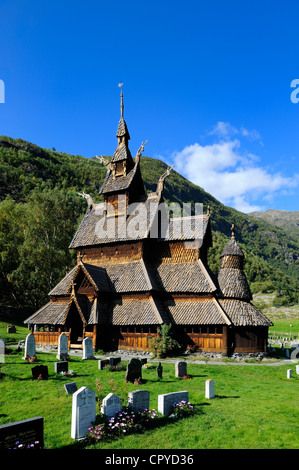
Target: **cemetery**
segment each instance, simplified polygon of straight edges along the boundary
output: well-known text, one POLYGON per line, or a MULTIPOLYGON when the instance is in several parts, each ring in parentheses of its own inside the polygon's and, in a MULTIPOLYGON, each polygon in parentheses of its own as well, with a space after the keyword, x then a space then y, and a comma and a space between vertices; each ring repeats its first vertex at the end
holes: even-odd
POLYGON ((190 356, 162 359, 137 355, 133 357, 117 355, 106 356, 87 347, 77 355, 71 354, 63 345, 63 338, 59 351, 45 352, 36 347, 30 333, 26 338, 24 348, 5 347, 3 340, 0 385, 1 389, 0 406, 0 437, 7 434, 6 443, 13 448, 29 448, 33 446, 46 449, 166 449, 294 449, 299 447, 298 419, 299 413, 298 397, 299 381, 299 368, 297 360, 270 367, 266 362, 249 362, 241 364, 227 362, 197 361, 190 356), (25 425, 25 431, 19 431, 25 425), (35 357, 34 363, 29 359, 35 357))

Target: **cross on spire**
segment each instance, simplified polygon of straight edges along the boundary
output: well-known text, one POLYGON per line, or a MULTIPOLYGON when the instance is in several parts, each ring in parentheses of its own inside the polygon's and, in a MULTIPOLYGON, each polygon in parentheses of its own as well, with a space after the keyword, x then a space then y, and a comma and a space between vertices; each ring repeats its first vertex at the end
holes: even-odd
POLYGON ((123 96, 123 92, 122 88, 123 86, 123 82, 121 82, 117 85, 121 88, 121 103, 120 108, 121 112, 121 116, 123 119, 124 109, 123 96))

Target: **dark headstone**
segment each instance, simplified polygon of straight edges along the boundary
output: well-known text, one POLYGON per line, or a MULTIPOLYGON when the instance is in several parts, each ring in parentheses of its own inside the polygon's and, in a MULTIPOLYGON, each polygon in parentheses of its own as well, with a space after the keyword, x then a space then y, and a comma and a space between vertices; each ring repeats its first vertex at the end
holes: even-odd
POLYGON ((114 366, 121 362, 121 357, 109 357, 108 360, 109 360, 109 364, 112 366, 114 366))
POLYGON ((130 362, 128 363, 126 372, 125 381, 134 383, 135 380, 142 380, 142 365, 140 360, 136 358, 132 358, 130 362))
POLYGON ((183 361, 177 361, 175 364, 175 376, 178 377, 182 377, 187 375, 187 362, 183 361))
POLYGON ((32 375, 32 376, 34 379, 38 379, 47 380, 48 378, 48 368, 47 366, 39 365, 37 366, 36 366, 31 369, 32 375))
POLYGON ((7 333, 16 333, 16 327, 13 325, 8 325, 7 328, 7 333))
POLYGON ((54 365, 54 371, 57 373, 63 372, 67 372, 68 370, 68 361, 61 361, 59 362, 55 362, 54 365))
POLYGON ((110 364, 110 363, 108 359, 104 359, 102 360, 98 360, 98 368, 99 370, 103 370, 106 366, 110 364))
POLYGON ((161 364, 161 362, 159 362, 159 364, 157 368, 157 377, 162 379, 163 368, 161 364))
POLYGON ((44 418, 40 417, 33 418, 7 424, 0 426, 0 450, 13 449, 27 449, 32 448, 39 449, 43 449, 43 419, 44 418))
POLYGON ((147 363, 147 358, 142 358, 140 359, 141 361, 142 366, 143 365, 147 363))
POLYGON ((64 386, 65 390, 68 395, 71 395, 77 391, 77 386, 75 382, 73 382, 71 383, 65 384, 64 386))

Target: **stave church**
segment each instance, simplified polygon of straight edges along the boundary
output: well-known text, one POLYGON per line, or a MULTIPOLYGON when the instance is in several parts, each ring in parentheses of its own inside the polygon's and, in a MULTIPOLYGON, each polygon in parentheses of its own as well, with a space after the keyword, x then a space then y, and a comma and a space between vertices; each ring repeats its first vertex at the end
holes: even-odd
POLYGON ((130 135, 124 117, 123 92, 121 88, 120 118, 116 134, 117 145, 111 160, 101 160, 108 170, 99 192, 103 197, 103 202, 97 204, 87 195, 83 193, 87 200, 87 210, 69 246, 77 252, 77 263, 49 293, 49 302, 24 321, 32 330, 37 344, 57 345, 59 336, 63 332, 67 335, 69 348, 80 348, 84 338, 91 337, 95 350, 148 350, 149 340, 159 334, 159 327, 163 324, 171 324, 175 337, 182 347, 204 352, 213 352, 222 354, 267 352, 268 327, 273 324, 251 303, 252 297, 243 268, 244 255, 236 239, 233 225, 230 238, 221 255, 219 273, 216 278, 207 265, 208 250, 212 245, 210 212, 182 217, 170 217, 163 200, 163 192, 171 167, 158 180, 155 192, 147 194, 144 187, 140 165, 144 143, 133 158, 129 148, 130 135))

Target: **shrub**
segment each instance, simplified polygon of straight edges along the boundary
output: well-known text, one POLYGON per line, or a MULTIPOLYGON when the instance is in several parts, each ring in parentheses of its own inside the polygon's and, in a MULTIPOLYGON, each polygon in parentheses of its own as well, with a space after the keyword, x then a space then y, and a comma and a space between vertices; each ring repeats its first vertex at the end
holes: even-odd
POLYGON ((180 418, 184 418, 194 414, 194 406, 190 404, 190 403, 183 400, 175 404, 173 409, 173 413, 175 417, 180 418))
POLYGON ((173 335, 172 326, 171 324, 163 324, 158 330, 158 336, 150 339, 149 344, 150 351, 154 354, 155 357, 164 357, 173 353, 181 347, 179 343, 175 339, 173 335))

